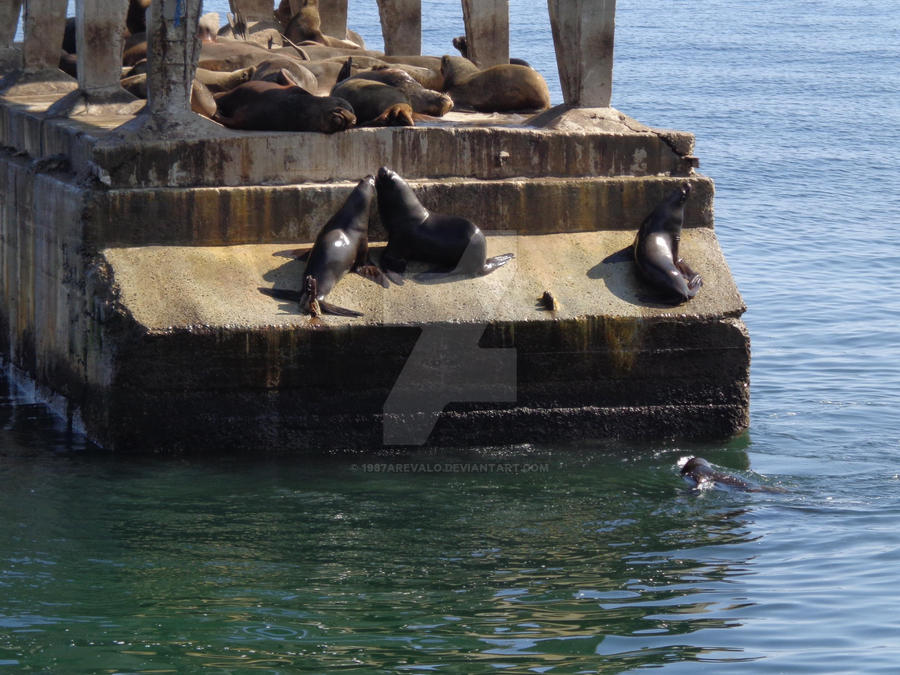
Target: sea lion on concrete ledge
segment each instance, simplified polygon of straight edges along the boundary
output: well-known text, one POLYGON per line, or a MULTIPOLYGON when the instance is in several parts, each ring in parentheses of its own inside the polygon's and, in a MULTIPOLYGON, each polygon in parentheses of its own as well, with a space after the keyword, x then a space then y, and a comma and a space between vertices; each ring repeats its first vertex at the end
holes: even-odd
POLYGON ((717 470, 705 459, 698 457, 691 457, 685 462, 680 471, 681 476, 697 490, 701 490, 715 487, 735 489, 748 492, 770 492, 777 493, 786 492, 783 489, 755 484, 734 475, 717 470))
POLYGON ((679 257, 679 249, 680 237, 684 219, 684 205, 691 191, 689 183, 684 183, 669 194, 647 217, 641 225, 633 245, 634 259, 641 276, 669 301, 679 304, 694 297, 702 284, 702 276, 693 271, 684 260, 679 257))
MULTIPOLYGON (((459 51, 462 57, 470 59, 468 51, 468 43, 467 38, 464 34, 463 36, 453 37, 452 42, 453 46, 459 51)), ((530 63, 522 59, 516 58, 510 58, 508 63, 530 67, 530 63)))
POLYGON ((453 108, 453 100, 446 94, 425 87, 408 72, 402 68, 385 66, 379 66, 366 70, 353 73, 354 58, 347 59, 338 77, 339 84, 349 79, 379 82, 399 90, 406 96, 413 111, 420 114, 439 117, 444 115, 453 108))
POLYGON ((354 125, 357 119, 348 101, 332 97, 318 97, 295 85, 281 85, 271 82, 254 80, 245 83, 228 92, 216 95, 218 110, 214 119, 227 127, 238 129, 272 131, 315 131, 330 133, 344 130, 354 125))
POLYGON ((380 270, 368 261, 368 215, 375 192, 375 179, 370 174, 359 182, 340 208, 325 225, 319 233, 309 254, 302 278, 301 290, 259 288, 265 294, 282 300, 295 301, 314 318, 324 313, 343 316, 362 316, 359 312, 327 303, 324 299, 347 271, 354 271, 387 287, 388 283, 380 270))
POLYGON ((486 239, 482 231, 466 218, 433 213, 425 209, 406 182, 395 172, 382 166, 378 172, 376 182, 379 215, 388 235, 388 242, 381 259, 381 265, 391 280, 400 285, 409 259, 440 265, 444 271, 473 275, 486 275, 505 264, 515 256, 511 253, 486 258, 486 239))
POLYGON ((548 108, 550 104, 550 95, 546 82, 538 72, 529 67, 511 64, 501 64, 481 70, 466 58, 444 55, 441 61, 441 72, 444 78, 444 91, 449 94, 458 108, 470 108, 482 112, 534 112, 548 108))
POLYGON ((414 113, 419 115, 442 116, 453 107, 453 100, 444 93, 426 89, 402 69, 382 68, 350 75, 352 68, 352 59, 348 59, 338 77, 338 82, 332 90, 330 95, 346 99, 353 106, 359 125, 392 126, 414 125, 414 113))

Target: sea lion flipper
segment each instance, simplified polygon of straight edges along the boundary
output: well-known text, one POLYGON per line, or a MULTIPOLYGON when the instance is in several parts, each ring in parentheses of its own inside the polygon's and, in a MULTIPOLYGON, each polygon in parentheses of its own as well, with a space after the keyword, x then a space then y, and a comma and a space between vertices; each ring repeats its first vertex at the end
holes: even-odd
POLYGON ((277 299, 293 302, 301 302, 304 294, 302 291, 287 289, 261 287, 257 287, 259 291, 264 294, 277 299))
POLYGON ((481 273, 482 276, 490 273, 507 263, 515 257, 513 253, 506 253, 486 259, 483 269, 481 273))
POLYGON ((629 262, 634 260, 634 249, 633 244, 609 255, 600 262, 607 264, 625 262, 629 262))
POLYGON ((357 267, 354 271, 360 275, 377 283, 385 288, 389 288, 390 284, 386 275, 376 266, 372 264, 365 264, 357 267))
POLYGON ((322 300, 318 300, 319 307, 322 313, 339 316, 356 317, 364 316, 361 312, 337 306, 322 300))
POLYGON ((386 250, 381 257, 380 264, 382 269, 389 280, 397 285, 403 285, 403 275, 406 271, 407 263, 406 259, 397 258, 393 256, 386 250))

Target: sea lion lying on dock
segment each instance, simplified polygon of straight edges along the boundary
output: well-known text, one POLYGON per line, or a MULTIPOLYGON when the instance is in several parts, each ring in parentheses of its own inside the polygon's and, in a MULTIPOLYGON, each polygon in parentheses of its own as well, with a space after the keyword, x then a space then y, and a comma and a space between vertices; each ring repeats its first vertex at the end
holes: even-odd
POLYGON ((216 95, 218 110, 214 119, 224 125, 236 129, 274 131, 317 131, 327 133, 342 131, 354 125, 356 118, 351 105, 343 99, 332 97, 318 97, 295 85, 282 85, 271 82, 254 80, 243 84, 228 92, 216 95))
POLYGON ((445 81, 443 90, 449 94, 458 108, 470 108, 482 112, 533 112, 548 108, 550 104, 550 95, 546 82, 538 72, 529 67, 511 64, 501 64, 482 70, 466 58, 444 55, 441 61, 441 71, 445 81))
POLYGON ((680 237, 684 219, 684 205, 691 191, 689 183, 684 183, 669 194, 643 221, 636 236, 633 246, 634 259, 641 276, 668 301, 678 304, 694 297, 702 284, 702 276, 692 270, 679 254, 680 237))
POLYGON ((375 192, 375 179, 370 174, 359 182, 340 208, 320 231, 308 256, 302 277, 301 290, 258 288, 265 294, 282 300, 295 301, 314 318, 324 313, 343 316, 363 316, 360 312, 340 307, 326 302, 325 298, 344 275, 350 270, 380 283, 385 288, 388 284, 381 271, 368 260, 368 215, 375 192))
POLYGON ((407 183, 395 172, 383 166, 378 171, 376 182, 379 215, 390 239, 381 258, 381 265, 390 280, 400 285, 409 259, 439 265, 442 272, 458 273, 472 275, 486 275, 505 264, 515 256, 511 253, 486 258, 486 236, 476 225, 466 218, 430 212, 424 208, 407 183))
POLYGON ((351 75, 352 59, 348 59, 338 77, 338 82, 332 90, 331 95, 346 99, 351 103, 360 125, 414 125, 415 115, 442 116, 453 107, 453 100, 445 94, 425 88, 402 69, 383 67, 351 75))

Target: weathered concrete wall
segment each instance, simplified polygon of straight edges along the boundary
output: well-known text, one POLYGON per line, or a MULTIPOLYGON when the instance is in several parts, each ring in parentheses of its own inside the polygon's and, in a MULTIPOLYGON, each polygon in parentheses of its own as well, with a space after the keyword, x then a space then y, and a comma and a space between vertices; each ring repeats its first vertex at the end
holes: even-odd
MULTIPOLYGON (((62 412, 100 444, 116 450, 293 452, 328 447, 374 448, 384 443, 507 443, 590 435, 623 438, 706 438, 727 436, 747 425, 749 342, 740 315, 745 310, 713 231, 713 181, 694 172, 692 135, 650 129, 612 110, 552 110, 530 121, 516 119, 488 128, 465 119, 417 129, 361 129, 337 135, 244 133, 140 143, 116 136, 123 115, 49 120, 42 113, 52 100, 0 100, 0 194, 0 348, 16 368, 69 406, 62 412), (364 312, 363 318, 325 317, 315 325, 293 305, 260 294, 259 286, 298 287, 303 264, 279 254, 311 241, 358 179, 385 163, 406 176, 428 209, 469 216, 489 234, 490 255, 514 251, 515 260, 488 276, 444 282, 428 278, 385 290, 355 274, 342 279, 328 300, 364 312), (669 190, 687 180, 692 186, 682 247, 685 258, 704 275, 704 287, 691 302, 674 308, 647 300, 628 257, 609 257, 629 246, 642 219, 669 190), (536 300, 546 290, 559 302, 555 312, 541 310, 536 300), (423 336, 434 353, 419 354, 423 336), (431 416, 443 408, 429 437, 431 416)), ((374 208, 369 221, 376 258, 384 233, 374 208)))

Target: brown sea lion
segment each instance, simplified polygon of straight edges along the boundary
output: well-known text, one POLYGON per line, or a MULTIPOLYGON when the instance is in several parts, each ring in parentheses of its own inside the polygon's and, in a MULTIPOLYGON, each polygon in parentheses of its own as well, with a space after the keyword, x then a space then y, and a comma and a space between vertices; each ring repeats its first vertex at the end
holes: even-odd
POLYGON ((399 90, 406 96, 413 111, 422 114, 441 117, 453 108, 453 101, 449 96, 443 93, 425 88, 403 69, 384 66, 350 75, 354 58, 350 57, 338 77, 341 82, 348 80, 365 80, 379 82, 399 90))
POLYGON ((285 28, 284 35, 288 40, 297 44, 301 44, 308 41, 331 47, 339 47, 354 50, 359 49, 359 45, 351 41, 330 36, 323 34, 321 30, 321 19, 319 13, 318 0, 302 0, 300 11, 290 18, 285 28))
POLYGON ((493 66, 482 71, 468 59, 444 55, 442 59, 441 71, 445 79, 444 90, 451 96, 457 108, 470 108, 482 112, 530 112, 548 108, 550 104, 550 96, 548 87, 542 76, 532 68, 520 65, 508 64, 493 66))
POLYGON ((382 83, 363 79, 350 78, 337 83, 331 92, 331 96, 346 100, 351 104, 356 115, 358 125, 362 126, 380 118, 385 111, 401 104, 409 105, 409 101, 405 94, 398 89, 382 83))
POLYGON ((316 93, 319 87, 317 77, 298 60, 285 57, 276 56, 261 62, 256 66, 252 79, 276 82, 282 84, 292 83, 302 87, 311 93, 316 93), (287 70, 288 76, 284 75, 287 70))
POLYGON ((274 52, 254 43, 243 41, 223 38, 213 42, 202 42, 201 47, 198 66, 209 70, 224 71, 230 72, 256 65, 273 57, 274 52))
MULTIPOLYGON (((467 37, 464 35, 453 38, 452 43, 455 48, 459 51, 462 57, 469 59, 469 54, 467 37)), ((531 67, 527 61, 517 58, 510 58, 508 63, 530 67, 531 67)))
POLYGON ((129 0, 125 23, 128 30, 132 35, 146 31, 146 11, 150 5, 150 0, 129 0))
POLYGON ((379 216, 390 238, 381 259, 381 266, 394 283, 402 284, 402 276, 410 259, 439 265, 443 271, 472 275, 486 275, 505 264, 514 257, 512 253, 486 258, 486 237, 476 225, 466 218, 435 213, 425 209, 406 182, 395 172, 382 166, 378 171, 376 182, 379 216))
POLYGON ((684 219, 684 206, 691 191, 690 184, 684 183, 669 194, 643 221, 636 236, 633 246, 633 257, 641 276, 668 301, 678 304, 694 297, 703 283, 701 276, 692 270, 679 254, 680 237, 684 219))
POLYGON ((375 195, 374 176, 368 175, 359 182, 340 208, 319 233, 309 254, 302 277, 301 290, 259 288, 261 292, 279 299, 298 302, 301 309, 316 317, 323 313, 345 316, 362 316, 359 312, 327 303, 325 298, 343 276, 350 270, 388 287, 388 283, 381 271, 370 262, 368 252, 368 224, 370 207, 375 195))
POLYGON ((357 122, 351 106, 347 101, 332 97, 317 97, 300 87, 263 81, 249 81, 228 92, 215 96, 218 110, 214 119, 226 126, 237 129, 274 131, 315 131, 330 133, 345 130, 357 122))
POLYGON ((205 85, 211 93, 218 93, 229 91, 237 86, 253 79, 256 69, 253 65, 249 67, 230 72, 224 71, 216 71, 198 67, 195 72, 195 78, 205 85))

